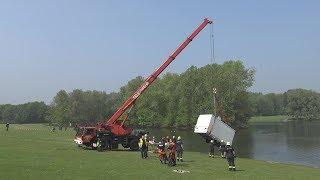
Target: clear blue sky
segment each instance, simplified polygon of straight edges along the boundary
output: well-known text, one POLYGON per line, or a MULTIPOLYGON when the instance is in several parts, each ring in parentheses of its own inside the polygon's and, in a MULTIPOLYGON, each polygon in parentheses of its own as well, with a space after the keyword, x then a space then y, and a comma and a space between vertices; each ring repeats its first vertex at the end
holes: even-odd
MULTIPOLYGON (((50 103, 54 95, 61 89, 72 90, 77 88, 85 90, 102 90, 107 92, 116 91, 129 80, 139 75, 148 76, 206 16, 215 21, 214 27, 215 41, 215 54, 217 62, 221 63, 229 59, 242 59, 247 67, 254 67, 257 71, 254 85, 250 90, 262 92, 281 92, 298 87, 320 91, 320 63, 320 1, 276 1, 193 1, 123 1, 55 0, 27 0, 1 0, 0 5, 0 104, 7 103, 15 104, 38 100, 50 103)), ((200 67, 210 63, 209 28, 206 28, 176 60, 167 71, 174 72, 182 72, 192 65, 200 67)))

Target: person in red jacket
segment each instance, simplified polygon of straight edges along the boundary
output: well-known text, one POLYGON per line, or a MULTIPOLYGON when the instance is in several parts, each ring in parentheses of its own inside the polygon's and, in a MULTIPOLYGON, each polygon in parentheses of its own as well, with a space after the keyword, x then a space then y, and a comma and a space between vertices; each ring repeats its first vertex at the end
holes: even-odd
POLYGON ((167 164, 167 158, 165 149, 165 145, 166 141, 165 138, 162 138, 162 141, 158 144, 157 148, 157 152, 158 156, 159 159, 162 164, 167 164))
POLYGON ((168 158, 169 160, 168 165, 171 166, 175 166, 176 164, 176 146, 175 142, 171 139, 169 140, 168 153, 168 158))

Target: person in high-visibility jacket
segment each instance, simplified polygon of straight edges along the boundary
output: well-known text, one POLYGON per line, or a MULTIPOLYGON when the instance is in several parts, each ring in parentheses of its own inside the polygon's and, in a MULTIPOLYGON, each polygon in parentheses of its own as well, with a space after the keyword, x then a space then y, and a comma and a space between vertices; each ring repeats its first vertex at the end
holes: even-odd
POLYGON ((148 145, 147 138, 146 136, 142 136, 140 139, 138 144, 141 152, 141 157, 143 158, 147 158, 148 156, 148 145))

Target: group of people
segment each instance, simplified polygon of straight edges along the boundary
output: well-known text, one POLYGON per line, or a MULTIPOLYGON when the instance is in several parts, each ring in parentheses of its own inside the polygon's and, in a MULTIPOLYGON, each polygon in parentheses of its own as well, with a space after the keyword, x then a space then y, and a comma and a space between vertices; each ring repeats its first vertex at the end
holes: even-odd
POLYGON ((226 158, 228 163, 229 170, 231 171, 231 170, 235 171, 236 170, 235 165, 235 157, 236 157, 234 149, 232 147, 230 142, 225 143, 222 139, 220 142, 219 142, 215 140, 211 140, 209 146, 209 157, 215 158, 214 157, 214 148, 216 145, 219 149, 221 158, 226 158))
POLYGON ((183 142, 180 136, 179 135, 177 139, 174 135, 171 139, 169 136, 161 138, 161 141, 158 143, 155 142, 155 138, 153 137, 149 142, 147 135, 148 134, 146 134, 141 137, 139 142, 139 146, 141 153, 141 158, 143 158, 144 159, 148 157, 149 144, 150 145, 154 147, 154 151, 157 155, 159 159, 162 164, 167 164, 170 166, 175 166, 177 161, 183 162, 183 153, 184 149, 183 146, 183 142))
MULTIPOLYGON (((184 152, 183 141, 179 135, 177 139, 174 135, 171 139, 169 136, 161 138, 161 141, 157 144, 154 137, 149 141, 147 134, 146 134, 141 137, 139 142, 139 146, 141 153, 141 158, 145 159, 148 158, 148 154, 149 148, 153 147, 153 150, 157 155, 159 159, 162 164, 167 164, 170 166, 175 166, 177 161, 183 162, 183 150, 184 152)), ((235 157, 236 157, 234 149, 232 147, 230 142, 224 142, 223 140, 219 141, 215 140, 211 140, 209 144, 209 157, 214 158, 214 150, 216 146, 220 152, 221 158, 226 158, 228 165, 230 171, 236 171, 235 164, 235 157)))

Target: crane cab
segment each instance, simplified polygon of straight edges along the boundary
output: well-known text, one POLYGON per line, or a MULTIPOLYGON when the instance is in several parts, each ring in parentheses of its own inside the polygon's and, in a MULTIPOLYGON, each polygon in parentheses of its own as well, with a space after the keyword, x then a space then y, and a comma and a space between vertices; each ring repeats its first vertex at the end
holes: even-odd
POLYGON ((96 131, 95 127, 78 127, 76 131, 77 131, 76 135, 74 140, 77 145, 80 146, 85 146, 89 147, 96 148, 96 141, 95 143, 96 135, 96 131))

